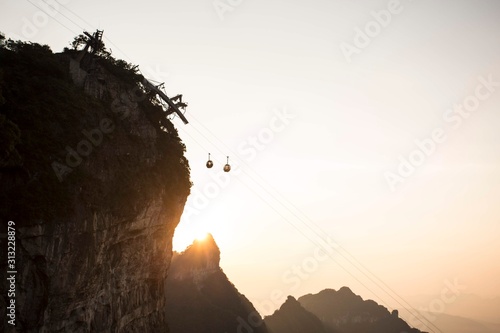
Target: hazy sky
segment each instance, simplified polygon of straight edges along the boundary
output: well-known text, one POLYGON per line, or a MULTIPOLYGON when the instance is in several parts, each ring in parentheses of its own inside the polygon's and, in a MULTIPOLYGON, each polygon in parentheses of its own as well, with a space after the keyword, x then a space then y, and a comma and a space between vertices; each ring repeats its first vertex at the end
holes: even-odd
POLYGON ((500 79, 500 1, 330 1, 253 0, 111 1, 1 1, 0 30, 9 37, 48 44, 57 52, 84 30, 104 29, 104 40, 115 56, 138 65, 148 78, 165 82, 168 94, 182 93, 189 104, 186 115, 191 124, 174 121, 187 148, 194 186, 173 244, 180 251, 201 232, 212 232, 222 251, 221 267, 237 287, 266 314, 265 304, 279 306, 287 294, 298 296, 330 287, 336 289, 346 284, 357 293, 390 307, 403 307, 404 302, 395 295, 439 294, 448 281, 458 281, 464 292, 500 296, 500 79), (328 257, 317 248, 329 236, 335 242, 328 257), (226 175, 221 171, 228 154, 234 171, 226 175), (216 166, 209 170, 204 167, 209 151, 216 166))

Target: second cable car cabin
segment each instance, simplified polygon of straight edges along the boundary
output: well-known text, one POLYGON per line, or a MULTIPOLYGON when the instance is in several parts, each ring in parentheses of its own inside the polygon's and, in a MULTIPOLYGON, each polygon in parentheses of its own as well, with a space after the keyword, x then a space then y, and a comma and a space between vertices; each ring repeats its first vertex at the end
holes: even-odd
POLYGON ((224 172, 229 172, 231 170, 231 166, 229 164, 229 156, 227 156, 227 162, 224 166, 223 168, 224 172))

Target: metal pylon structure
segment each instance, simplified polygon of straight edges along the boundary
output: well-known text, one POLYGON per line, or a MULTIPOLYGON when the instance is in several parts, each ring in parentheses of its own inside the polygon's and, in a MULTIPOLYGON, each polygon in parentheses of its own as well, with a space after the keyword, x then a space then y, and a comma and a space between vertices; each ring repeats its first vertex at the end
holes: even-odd
POLYGON ((168 106, 167 111, 166 109, 167 116, 173 113, 175 113, 185 124, 189 123, 184 114, 180 111, 179 107, 186 108, 187 104, 182 102, 182 95, 178 95, 172 98, 170 98, 162 91, 163 83, 157 86, 152 83, 145 78, 143 78, 143 85, 148 89, 152 91, 158 95, 168 106), (172 100, 180 100, 176 103, 172 100))
POLYGON ((83 51, 85 51, 82 53, 86 53, 89 49, 90 47, 90 53, 94 54, 97 50, 98 51, 102 40, 103 30, 96 30, 96 32, 91 35, 91 34, 85 31, 84 32, 85 35, 89 38, 87 42, 83 51))
MULTIPOLYGON (((170 99, 164 91, 164 82, 157 86, 142 75, 142 83, 144 87, 159 96, 160 100, 164 107, 167 116, 174 113, 187 125, 189 122, 179 108, 185 109, 188 105, 182 101, 182 95, 178 95, 170 99)), ((85 48, 81 51, 77 60, 80 62, 84 56, 88 53, 95 55, 103 46, 102 40, 103 30, 97 30, 92 35, 84 30, 84 33, 88 38, 85 43, 85 48)), ((135 73, 137 67, 136 65, 133 69, 135 73)))

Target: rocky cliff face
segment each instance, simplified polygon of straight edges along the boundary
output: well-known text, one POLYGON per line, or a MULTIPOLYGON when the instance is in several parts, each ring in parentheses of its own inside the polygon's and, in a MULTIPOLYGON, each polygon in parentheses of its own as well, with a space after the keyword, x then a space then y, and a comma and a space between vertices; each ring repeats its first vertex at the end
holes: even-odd
MULTIPOLYGON (((165 282, 172 254, 172 236, 181 214, 190 188, 188 164, 183 155, 184 147, 171 123, 164 118, 161 108, 143 91, 131 70, 105 59, 90 59, 87 66, 79 67, 80 80, 73 81, 68 70, 71 62, 75 79, 73 53, 55 55, 48 48, 35 44, 11 43, 0 48, 2 60, 0 71, 0 136, 3 144, 0 148, 0 180, 3 184, 0 193, 2 226, 11 220, 16 224, 16 327, 7 324, 6 307, 9 301, 4 283, 1 284, 0 312, 4 332, 168 332, 165 314, 165 282)), ((7 259, 2 255, 1 278, 6 279, 7 259)), ((7 248, 6 236, 0 239, 2 252, 7 248)))
POLYGON ((178 222, 182 211, 182 203, 178 205, 176 210, 167 210, 160 201, 152 202, 137 216, 118 218, 108 214, 96 213, 90 216, 80 216, 76 219, 53 224, 45 223, 18 229, 18 291, 17 303, 19 307, 18 318, 20 331, 63 332, 128 332, 165 331, 166 327, 164 308, 164 282, 171 257, 171 241, 173 229, 178 222))

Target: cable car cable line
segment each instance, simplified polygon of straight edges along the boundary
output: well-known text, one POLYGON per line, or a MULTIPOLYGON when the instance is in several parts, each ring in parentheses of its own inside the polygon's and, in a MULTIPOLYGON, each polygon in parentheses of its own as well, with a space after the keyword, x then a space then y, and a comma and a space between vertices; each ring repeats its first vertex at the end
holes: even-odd
MULTIPOLYGON (((35 4, 30 0, 25 0, 27 1, 32 5, 41 11, 49 17, 50 17, 73 34, 78 34, 71 29, 67 26, 54 17, 50 15, 41 8, 35 4)), ((79 25, 70 19, 67 20, 69 20, 74 24, 77 26, 79 26, 79 25)), ((60 13, 60 11, 56 10, 56 11, 60 13)))
MULTIPOLYGON (((356 261, 366 271, 382 283, 385 287, 382 286, 371 277, 361 270, 358 265, 355 264, 339 251, 339 254, 357 270, 380 289, 384 292, 404 309, 405 309, 413 315, 416 315, 409 310, 415 311, 418 315, 418 311, 396 292, 390 288, 379 278, 357 260, 356 261), (400 302, 406 303, 406 306, 400 302), (386 288, 390 291, 385 290, 386 288)), ((266 193, 272 197, 284 208, 290 213, 300 222, 313 233, 320 238, 323 236, 316 231, 305 221, 284 204, 281 200, 288 202, 295 210, 299 211, 302 215, 307 216, 281 195, 277 190, 273 188, 276 193, 278 193, 281 199, 277 198, 264 187, 261 183, 256 181, 253 177, 244 170, 242 170, 254 183, 262 188, 266 193)), ((320 246, 320 244, 312 240, 302 232, 279 212, 266 200, 265 200, 253 190, 264 202, 282 217, 290 224, 294 226, 299 232, 316 246, 320 246)), ((382 298, 360 281, 339 263, 330 255, 328 256, 367 289, 380 299, 383 300, 382 298)), ((221 140, 192 115, 190 118, 201 125, 208 133, 225 146, 230 151, 232 150, 224 144, 221 140)), ((201 135, 209 142, 222 152, 218 147, 191 122, 191 127, 197 131, 201 135)), ((325 232, 309 218, 306 218, 317 227, 324 236, 322 237, 329 235, 325 232)), ((427 324, 420 319, 421 316, 416 316, 418 319, 426 328, 431 329, 427 324)), ((429 322, 438 332, 442 331, 430 321, 429 322)), ((341 247, 343 251, 347 253, 352 258, 354 258, 345 248, 341 247)), ((272 187, 269 183, 262 179, 260 175, 258 176, 266 184, 271 187, 272 187)), ((252 169, 247 163, 243 162, 250 170, 252 169)), ((255 171, 251 170, 256 174, 259 175, 255 171)), ((382 301, 386 304, 388 302, 382 301)))
MULTIPOLYGON (((323 236, 325 236, 329 235, 303 212, 293 204, 268 182, 264 180, 260 174, 256 172, 243 160, 243 164, 247 165, 247 169, 253 172, 256 177, 260 178, 260 180, 271 188, 280 198, 277 198, 260 184, 253 180, 256 184, 261 186, 268 194, 272 196, 286 209, 301 222, 312 232, 317 236, 321 238, 322 236, 316 231, 311 228, 310 224, 315 226, 323 236), (291 211, 290 207, 285 205, 278 200, 283 200, 300 214, 302 218, 295 213, 291 211), (303 222, 304 217, 309 223, 303 222)), ((372 281, 378 287, 383 290, 384 288, 371 278, 367 273, 384 285, 388 290, 406 304, 405 306, 399 302, 397 303, 406 309, 410 309, 414 311, 418 314, 418 311, 407 301, 391 288, 381 279, 367 268, 348 251, 342 246, 338 244, 341 249, 351 258, 357 263, 354 263, 349 260, 342 254, 340 255, 350 262, 352 266, 356 268, 359 272, 372 281)), ((202 122, 198 121, 195 117, 190 117, 194 120, 225 147, 228 151, 232 152, 230 148, 206 127, 202 122)), ((386 292, 395 302, 397 300, 386 291, 386 292)), ((439 328, 431 322, 432 325, 440 332, 439 328)), ((249 177, 247 170, 243 170, 249 177)), ((209 139, 205 136, 204 136, 207 140, 209 139)), ((430 328, 427 325, 426 328, 430 328)))
MULTIPOLYGON (((290 209, 290 208, 284 205, 280 200, 284 200, 282 199, 278 199, 260 184, 249 175, 251 180, 262 188, 287 210, 299 220, 303 224, 310 230, 318 236, 317 232, 311 229, 309 225, 294 213, 290 209)), ((351 265, 352 265, 373 283, 375 284, 393 299, 400 305, 404 307, 401 303, 397 300, 388 292, 371 278, 361 271, 358 266, 354 265, 351 261, 346 258, 351 265)), ((380 281, 392 292, 403 301, 408 304, 405 300, 385 284, 382 280, 372 273, 366 268, 348 252, 343 248, 342 248, 346 253, 363 267, 363 268, 380 281)), ((41 8, 29 0, 27 0, 30 4, 37 8, 46 14, 50 17, 73 34, 77 34, 73 30, 52 16, 47 13, 41 8)), ((316 242, 312 240, 302 232, 296 226, 292 224, 280 213, 272 206, 268 202, 268 205, 287 221, 291 225, 299 231, 300 233, 314 244, 320 246, 316 242)), ((329 255, 331 259, 338 264, 348 273, 367 289, 381 299, 378 295, 365 285, 357 278, 345 268, 341 265, 330 255, 329 255)), ((56 7, 50 7, 59 13, 66 18, 75 25, 83 30, 85 30, 78 24, 55 8, 56 7)), ((104 38, 107 40, 114 46, 126 57, 130 60, 130 57, 129 57, 107 37, 104 38)), ((201 124, 211 135, 221 142, 223 142, 215 136, 215 135, 202 124, 201 124)), ((294 208, 298 210, 293 204, 288 201, 289 200, 284 199, 286 201, 294 208)), ((422 322, 428 329, 429 327, 417 316, 418 320, 422 322)), ((201 144, 195 140, 192 136, 189 135, 195 142, 201 146, 201 144)), ((252 189, 263 201, 267 203, 263 198, 252 189)), ((441 332, 433 323, 429 321, 439 332, 441 332)), ((283 198, 281 194, 277 190, 273 188, 279 195, 283 198)), ((200 131, 196 129, 196 131, 206 138, 200 131)), ((315 226, 323 232, 320 227, 315 224, 315 226)), ((267 185, 272 187, 271 185, 264 181, 267 185)), ((416 311, 412 306, 411 309, 416 311)), ((304 213, 301 214, 307 217, 304 213)), ((308 217, 307 219, 312 222, 308 217)), ((259 178, 263 179, 259 175, 259 178)), ((193 118, 192 116, 189 117, 193 118)))
MULTIPOLYGON (((253 192, 277 214, 286 222, 295 229, 304 237, 308 240, 314 245, 319 248, 322 248, 321 244, 316 241, 312 239, 301 230, 297 225, 293 223, 273 206, 273 205, 254 189, 249 186, 243 182, 240 178, 237 178, 238 181, 244 185, 253 192)), ((369 291, 385 304, 388 304, 385 300, 365 284, 361 281, 352 273, 345 267, 340 263, 329 253, 324 253, 329 257, 347 273, 358 282, 358 283, 369 291)), ((197 143, 201 146, 196 140, 193 140, 197 143)), ((192 136, 188 135, 189 136, 192 138, 192 136)))

